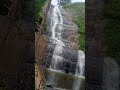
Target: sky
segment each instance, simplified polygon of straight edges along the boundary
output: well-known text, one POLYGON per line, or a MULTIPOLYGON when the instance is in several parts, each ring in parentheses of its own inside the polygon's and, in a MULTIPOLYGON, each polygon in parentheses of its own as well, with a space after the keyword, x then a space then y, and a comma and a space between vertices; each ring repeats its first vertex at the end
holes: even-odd
MULTIPOLYGON (((85 0, 70 0, 73 2, 85 2, 85 0)), ((57 5, 57 0, 52 0, 52 4, 55 5, 57 5)))
POLYGON ((72 2, 85 2, 85 0, 72 0, 72 2))

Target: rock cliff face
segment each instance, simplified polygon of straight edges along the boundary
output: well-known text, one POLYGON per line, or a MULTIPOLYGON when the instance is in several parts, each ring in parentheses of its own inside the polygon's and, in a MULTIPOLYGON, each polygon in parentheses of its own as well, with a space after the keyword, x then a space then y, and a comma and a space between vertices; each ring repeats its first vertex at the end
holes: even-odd
POLYGON ((36 58, 39 62, 39 64, 44 56, 45 48, 48 46, 46 46, 48 42, 47 37, 44 33, 45 33, 45 31, 47 20, 48 11, 50 6, 51 0, 48 1, 46 1, 46 3, 44 7, 43 8, 43 13, 44 13, 42 21, 38 29, 38 32, 35 33, 35 46, 36 44, 35 49, 36 47, 35 52, 36 58))
POLYGON ((0 3, 0 60, 0 83, 1 81, 4 85, 0 87, 4 88, 4 90, 23 90, 25 89, 30 90, 34 89, 34 55, 34 42, 35 44, 34 37, 34 0, 1 0, 0 3))
POLYGON ((51 0, 47 0, 44 7, 43 6, 43 11, 44 15, 43 15, 41 23, 36 33, 35 34, 35 53, 36 63, 36 67, 37 67, 35 71, 36 73, 35 81, 36 87, 34 87, 38 90, 45 90, 45 84, 44 86, 45 81, 44 80, 44 76, 42 70, 42 68, 40 66, 42 61, 45 56, 48 42, 48 38, 47 37, 44 33, 45 33, 47 20, 48 11, 50 6, 51 0))
POLYGON ((78 50, 80 46, 78 39, 79 38, 78 31, 78 26, 74 23, 73 22, 73 19, 75 15, 74 12, 76 11, 68 9, 64 9, 63 12, 64 17, 65 17, 70 21, 68 22, 72 22, 73 24, 73 26, 71 25, 73 27, 68 27, 66 28, 64 33, 67 34, 68 37, 66 38, 70 43, 69 42, 70 48, 77 49, 78 50), (69 32, 67 31, 72 30, 69 32))

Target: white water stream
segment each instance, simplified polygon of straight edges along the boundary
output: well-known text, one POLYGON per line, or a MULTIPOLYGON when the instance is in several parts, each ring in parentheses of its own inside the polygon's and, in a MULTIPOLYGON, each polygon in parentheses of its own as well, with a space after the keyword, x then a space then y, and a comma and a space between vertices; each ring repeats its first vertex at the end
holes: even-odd
POLYGON ((78 60, 76 68, 76 72, 75 75, 78 76, 84 76, 85 68, 85 55, 83 51, 79 50, 78 53, 78 60))
POLYGON ((52 14, 51 21, 53 24, 50 25, 52 25, 51 28, 52 26, 51 31, 52 31, 51 42, 54 44, 56 44, 56 46, 53 53, 52 60, 50 68, 51 69, 59 70, 59 65, 63 60, 63 58, 57 55, 61 55, 62 53, 63 46, 65 46, 63 42, 61 40, 61 35, 63 28, 63 20, 60 9, 59 10, 59 6, 57 0, 52 0, 52 5, 54 5, 52 14), (57 28, 59 32, 54 31, 56 30, 56 29, 57 28))
MULTIPOLYGON (((52 11, 51 15, 52 14, 50 18, 51 20, 50 27, 51 27, 50 29, 52 33, 51 38, 50 36, 50 41, 51 43, 56 45, 54 49, 54 52, 53 53, 50 67, 48 67, 52 70, 61 71, 65 72, 64 71, 63 69, 62 71, 60 67, 62 67, 64 58, 63 58, 62 54, 63 56, 63 49, 65 48, 63 48, 65 45, 63 41, 62 43, 62 37, 61 35, 64 29, 63 26, 63 21, 64 23, 63 18, 61 11, 62 8, 61 7, 59 4, 58 0, 52 0, 51 5, 52 3, 52 11)), ((85 58, 84 52, 80 50, 78 52, 78 60, 76 66, 75 75, 78 76, 83 76, 84 74, 85 58)))

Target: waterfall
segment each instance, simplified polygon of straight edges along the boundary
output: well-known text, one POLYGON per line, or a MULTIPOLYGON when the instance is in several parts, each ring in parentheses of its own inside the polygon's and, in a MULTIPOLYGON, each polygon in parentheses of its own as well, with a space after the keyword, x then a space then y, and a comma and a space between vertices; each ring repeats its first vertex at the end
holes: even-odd
MULTIPOLYGON (((76 76, 84 76, 85 59, 85 56, 83 51, 79 50, 74 50, 74 49, 69 47, 69 45, 67 46, 65 41, 71 42, 66 39, 62 37, 64 30, 66 30, 66 26, 71 28, 68 28, 69 32, 70 31, 72 27, 74 31, 74 24, 70 21, 65 18, 65 16, 63 19, 62 11, 61 13, 62 8, 59 4, 58 0, 52 0, 51 5, 52 3, 49 13, 50 13, 49 17, 50 21, 50 29, 49 27, 51 34, 50 39, 50 43, 55 45, 55 47, 53 51, 51 60, 49 67, 52 70, 56 71, 60 71, 68 73, 75 73, 76 76), (73 67, 76 66, 76 68, 73 68, 71 70, 71 67, 73 67), (78 57, 74 58, 75 56, 79 56, 78 57), (66 50, 70 50, 71 51, 66 51, 66 50), (71 55, 72 50, 73 52, 71 55), (73 69, 74 69, 74 71, 72 70, 73 69), (65 60, 67 61, 64 61, 65 60)), ((64 34, 68 34, 66 33, 64 33, 64 34)))
POLYGON ((58 4, 58 1, 56 0, 52 0, 51 4, 53 5, 53 9, 52 13, 51 22, 52 22, 51 27, 52 35, 50 39, 51 39, 50 42, 53 42, 51 43, 56 44, 56 46, 54 50, 51 63, 50 68, 51 69, 56 70, 60 70, 59 66, 59 64, 60 66, 63 61, 63 57, 60 57, 61 53, 62 55, 63 46, 65 46, 63 42, 61 40, 61 35, 63 28, 63 18, 61 14, 60 8, 58 4), (57 27, 57 32, 56 30, 57 27))
POLYGON ((69 19, 65 13, 62 7, 59 3, 60 0, 52 0, 50 8, 48 14, 48 33, 49 41, 48 46, 46 51, 46 55, 43 61, 43 64, 45 68, 45 73, 47 88, 47 90, 84 90, 84 76, 85 58, 84 52, 80 50, 78 50, 77 41, 77 34, 76 34, 78 26, 71 21, 69 19))
POLYGON ((85 70, 84 72, 85 64, 85 55, 83 51, 79 50, 78 53, 78 61, 76 67, 76 71, 75 75, 78 76, 84 76, 84 74, 85 70))

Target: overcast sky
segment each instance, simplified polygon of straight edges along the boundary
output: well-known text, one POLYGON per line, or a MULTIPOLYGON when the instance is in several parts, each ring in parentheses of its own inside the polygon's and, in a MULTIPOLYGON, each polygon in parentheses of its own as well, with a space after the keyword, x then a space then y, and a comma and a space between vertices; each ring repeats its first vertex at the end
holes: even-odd
MULTIPOLYGON (((85 0, 70 0, 73 2, 85 2, 85 0)), ((57 5, 57 0, 52 0, 52 4, 55 5, 57 5)))
POLYGON ((72 0, 72 2, 85 2, 85 0, 72 0))

